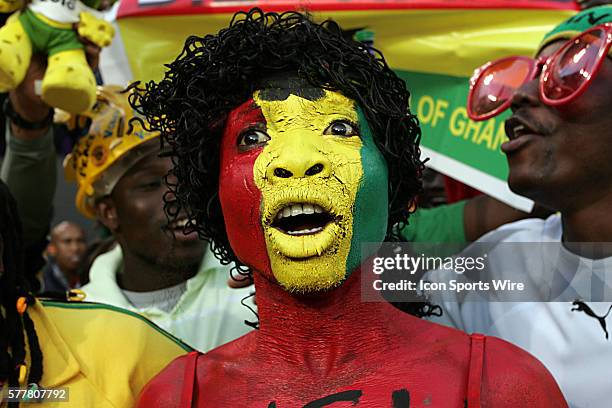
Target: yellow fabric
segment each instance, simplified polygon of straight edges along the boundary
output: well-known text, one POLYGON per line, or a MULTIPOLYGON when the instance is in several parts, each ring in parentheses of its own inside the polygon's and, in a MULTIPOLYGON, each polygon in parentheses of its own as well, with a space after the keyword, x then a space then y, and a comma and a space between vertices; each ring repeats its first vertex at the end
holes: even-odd
MULTIPOLYGON (((475 9, 408 9, 402 10, 320 11, 312 12, 317 22, 330 18, 347 28, 366 27, 376 33, 375 46, 382 51, 392 69, 466 77, 470 77, 474 69, 488 61, 508 55, 532 55, 538 43, 545 33, 560 22, 576 12, 571 10, 475 9)), ((134 78, 144 81, 161 79, 166 69, 164 65, 175 58, 188 35, 214 33, 226 26, 231 17, 229 13, 214 13, 210 14, 172 15, 120 18, 118 22, 123 42, 134 78)))
POLYGON ((0 0, 0 13, 10 13, 15 11, 19 9, 23 6, 23 2, 20 0, 0 0))
POLYGON ((324 133, 333 121, 345 121, 356 125, 359 121, 354 102, 339 93, 326 90, 323 98, 312 101, 293 95, 282 101, 267 101, 259 98, 259 92, 255 93, 254 100, 261 109, 266 121, 266 128, 270 139, 255 162, 254 171, 255 183, 262 193, 262 222, 272 270, 279 283, 286 289, 293 292, 306 292, 332 288, 341 283, 344 278, 353 230, 353 207, 363 174, 360 152, 362 145, 360 136, 342 137, 324 133), (271 226, 273 219, 282 208, 297 202, 307 202, 316 204, 333 214, 337 221, 331 222, 319 233, 312 235, 290 236, 271 226), (325 169, 314 177, 305 177, 306 170, 316 164, 322 164, 325 169), (274 176, 274 169, 279 167, 289 170, 296 177, 280 178, 274 176), (303 262, 295 262, 295 258, 302 258, 303 262), (329 181, 331 173, 335 176, 329 181))
POLYGON ((110 23, 102 19, 96 17, 90 13, 86 12, 82 12, 80 15, 80 22, 78 28, 79 35, 91 41, 100 47, 104 47, 109 46, 114 36, 114 28, 110 23))
POLYGON ((96 85, 95 78, 87 62, 85 53, 83 49, 75 49, 73 50, 62 51, 48 57, 48 66, 42 81, 42 98, 48 105, 56 107, 72 113, 78 113, 83 112, 91 108, 94 104, 96 100, 96 85))
MULTIPOLYGON (((41 382, 43 388, 68 387, 69 402, 44 402, 44 408, 133 407, 140 391, 147 382, 177 356, 184 354, 190 349, 145 319, 132 313, 108 306, 91 303, 71 303, 45 302, 43 307, 39 303, 27 309, 34 323, 43 354, 43 376, 41 382)), ((29 402, 28 406, 39 406, 29 402)))
POLYGON ((39 19, 44 22, 48 25, 55 28, 64 29, 72 29, 72 23, 66 23, 58 22, 49 18, 44 15, 43 14, 34 12, 35 16, 39 19))
MULTIPOLYGON (((4 26, 0 28, 0 92, 7 92, 17 87, 23 81, 29 65, 32 53, 32 44, 27 35, 22 24, 18 18, 11 17, 4 26)), ((18 15, 18 12, 13 15, 18 15)))

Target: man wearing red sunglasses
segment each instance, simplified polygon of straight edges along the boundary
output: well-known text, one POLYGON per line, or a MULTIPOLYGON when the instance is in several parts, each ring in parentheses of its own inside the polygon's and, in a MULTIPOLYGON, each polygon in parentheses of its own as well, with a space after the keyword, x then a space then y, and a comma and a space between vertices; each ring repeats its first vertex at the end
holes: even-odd
MULTIPOLYGON (((475 331, 504 338, 527 350, 544 363, 558 382, 571 407, 609 407, 612 396, 612 340, 608 334, 612 329, 612 220, 612 20, 612 6, 602 6, 583 11, 558 26, 545 37, 535 59, 524 57, 509 57, 486 64, 474 73, 468 100, 468 113, 473 120, 486 120, 510 108, 512 113, 505 126, 509 140, 501 146, 509 162, 509 185, 512 190, 559 212, 545 220, 530 219, 503 226, 478 240, 489 245, 489 265, 499 271, 512 269, 514 280, 538 279, 550 285, 551 290, 544 302, 468 302, 448 293, 430 300, 444 307, 444 316, 437 321, 471 332, 475 331), (533 248, 556 244, 558 256, 548 258, 533 248), (515 245, 514 257, 502 256, 504 245, 515 245)), ((437 271, 430 274, 429 279, 440 278, 437 271)))

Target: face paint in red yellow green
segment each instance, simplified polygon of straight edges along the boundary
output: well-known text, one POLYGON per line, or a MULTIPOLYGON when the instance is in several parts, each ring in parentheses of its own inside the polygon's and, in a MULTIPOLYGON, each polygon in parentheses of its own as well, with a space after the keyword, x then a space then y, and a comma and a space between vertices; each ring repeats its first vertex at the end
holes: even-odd
POLYGON ((374 144, 366 122, 353 101, 338 93, 316 89, 315 93, 303 89, 296 94, 311 95, 303 98, 294 94, 270 97, 267 91, 256 91, 252 101, 234 111, 228 121, 222 148, 221 179, 221 200, 232 247, 242 261, 279 282, 286 289, 293 292, 309 292, 325 290, 339 285, 360 263, 360 242, 382 240, 386 229, 387 215, 387 170, 384 160, 374 144), (261 256, 262 240, 269 265, 261 256))
POLYGON ((219 195, 222 207, 226 229, 231 246, 238 258, 253 269, 269 275, 271 270, 261 224, 260 206, 261 202, 261 193, 254 182, 253 171, 255 160, 262 151, 262 147, 245 149, 244 138, 245 132, 255 129, 265 129, 265 120, 259 107, 251 99, 235 109, 229 114, 220 149, 220 164, 219 195))

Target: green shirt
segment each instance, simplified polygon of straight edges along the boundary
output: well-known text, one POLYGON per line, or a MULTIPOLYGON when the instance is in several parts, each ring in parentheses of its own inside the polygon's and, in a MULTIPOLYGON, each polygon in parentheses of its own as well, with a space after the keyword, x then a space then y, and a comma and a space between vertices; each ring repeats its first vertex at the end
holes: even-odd
POLYGON ((409 224, 399 232, 404 240, 410 242, 435 243, 463 243, 466 241, 464 223, 464 209, 466 202, 465 200, 454 203, 427 209, 418 209, 415 213, 410 216, 409 224))

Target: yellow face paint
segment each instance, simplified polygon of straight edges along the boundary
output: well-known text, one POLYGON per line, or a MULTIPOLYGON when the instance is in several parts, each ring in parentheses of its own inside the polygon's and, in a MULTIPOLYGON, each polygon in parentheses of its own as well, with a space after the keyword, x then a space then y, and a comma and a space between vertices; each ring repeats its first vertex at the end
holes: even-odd
POLYGON ((259 91, 254 94, 254 101, 261 109, 266 121, 266 131, 270 139, 254 163, 254 181, 262 194, 262 224, 273 275, 284 288, 293 292, 309 292, 329 289, 341 283, 346 276, 346 265, 353 233, 353 209, 363 173, 360 151, 363 143, 358 135, 347 136, 330 133, 330 126, 336 122, 351 123, 356 129, 359 122, 355 102, 338 93, 325 90, 323 97, 313 101, 291 94, 284 100, 264 101, 259 91), (285 231, 276 227, 279 216, 291 211, 311 212, 313 208, 328 214, 330 220, 320 232, 308 233, 285 231))

